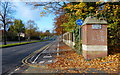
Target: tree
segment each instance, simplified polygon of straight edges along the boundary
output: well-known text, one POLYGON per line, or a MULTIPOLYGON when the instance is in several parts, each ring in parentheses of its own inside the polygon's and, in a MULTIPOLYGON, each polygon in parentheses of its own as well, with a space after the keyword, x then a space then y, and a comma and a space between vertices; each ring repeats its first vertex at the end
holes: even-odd
POLYGON ((16 19, 15 18, 14 23, 12 26, 11 24, 8 30, 8 34, 10 38, 10 34, 14 36, 11 36, 11 38, 15 38, 17 35, 18 37, 19 42, 21 42, 21 38, 20 34, 25 32, 25 26, 22 22, 22 20, 18 20, 16 19))
POLYGON ((99 10, 97 14, 99 15, 97 16, 101 16, 105 18, 104 19, 108 22, 108 47, 110 51, 108 52, 110 53, 114 51, 116 51, 114 50, 120 46, 120 41, 119 43, 120 37, 120 17, 119 19, 120 15, 119 12, 120 14, 120 2, 106 2, 105 4, 104 2, 101 8, 101 10, 99 10))
POLYGON ((18 39, 21 43, 20 34, 24 32, 25 32, 25 26, 22 22, 22 20, 17 20, 17 18, 14 22, 14 31, 18 33, 18 39))
POLYGON ((45 35, 41 30, 40 32, 40 39, 42 39, 46 36, 45 35))
MULTIPOLYGON (((80 19, 85 20, 86 17, 90 16, 97 17, 99 19, 103 19, 107 21, 108 23, 108 43, 109 47, 112 46, 114 47, 112 48, 118 47, 120 44, 119 42, 120 38, 119 33, 120 35, 120 18, 119 20, 120 13, 119 15, 120 11, 120 3, 118 2, 102 2, 104 3, 98 2, 71 2, 69 3, 65 6, 61 7, 63 8, 65 12, 64 15, 66 15, 68 18, 68 22, 61 23, 63 24, 59 26, 63 26, 65 30, 69 32, 73 30, 76 30, 74 31, 75 35, 75 41, 76 39, 75 45, 76 43, 75 47, 77 48, 78 46, 76 45, 80 42, 77 40, 79 40, 78 36, 79 36, 78 32, 79 30, 78 25, 75 24, 77 23, 75 23, 77 19, 80 19)), ((57 20, 55 21, 59 21, 61 20, 57 20)))
POLYGON ((7 33, 6 30, 8 24, 11 23, 11 15, 13 10, 12 9, 11 3, 9 2, 0 2, 0 21, 2 22, 4 30, 4 43, 6 46, 6 39, 7 35, 5 34, 7 33))
POLYGON ((61 25, 64 23, 67 23, 68 21, 68 17, 65 15, 61 15, 56 18, 55 19, 54 25, 55 29, 57 35, 60 35, 66 32, 65 27, 61 25))
MULTIPOLYGON (((33 3, 28 2, 25 4, 33 6, 34 8, 35 9, 40 7, 44 7, 43 8, 45 10, 41 11, 40 16, 45 16, 49 13, 52 13, 57 15, 58 14, 63 14, 64 13, 62 8, 61 10, 61 8, 62 6, 66 4, 66 2, 62 1, 63 2, 59 2, 53 1, 55 2, 31 2, 33 3)), ((40 8, 40 9, 41 9, 41 8, 40 8)))
POLYGON ((47 35, 48 39, 51 34, 49 30, 45 30, 47 31, 44 33, 46 37, 47 35))
POLYGON ((14 25, 10 25, 7 33, 7 39, 10 40, 14 41, 15 40, 16 42, 17 38, 16 40, 17 34, 17 32, 15 30, 14 25))
POLYGON ((26 33, 28 37, 28 40, 31 40, 31 36, 34 35, 35 32, 38 28, 36 24, 33 20, 29 20, 27 23, 27 26, 26 33))

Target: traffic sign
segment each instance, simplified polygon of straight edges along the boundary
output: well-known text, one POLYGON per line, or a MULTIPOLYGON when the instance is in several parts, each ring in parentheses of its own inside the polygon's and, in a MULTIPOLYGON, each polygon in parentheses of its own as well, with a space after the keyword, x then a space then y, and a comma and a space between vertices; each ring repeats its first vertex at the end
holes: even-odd
POLYGON ((76 20, 76 22, 77 25, 82 25, 83 23, 84 22, 80 19, 76 20))

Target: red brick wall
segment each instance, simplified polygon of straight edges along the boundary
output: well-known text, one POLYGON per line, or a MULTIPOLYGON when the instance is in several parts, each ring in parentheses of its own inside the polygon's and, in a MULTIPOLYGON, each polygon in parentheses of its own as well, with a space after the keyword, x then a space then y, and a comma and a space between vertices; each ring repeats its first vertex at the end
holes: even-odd
POLYGON ((82 43, 86 45, 107 45, 107 25, 102 25, 102 29, 92 29, 92 25, 84 25, 82 28, 82 43))

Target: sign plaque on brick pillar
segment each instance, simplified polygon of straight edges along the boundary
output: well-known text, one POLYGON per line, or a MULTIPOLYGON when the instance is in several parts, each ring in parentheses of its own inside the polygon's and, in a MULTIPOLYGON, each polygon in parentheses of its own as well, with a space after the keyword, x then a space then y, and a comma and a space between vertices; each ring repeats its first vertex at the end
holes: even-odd
POLYGON ((100 20, 94 17, 87 17, 84 22, 82 28, 82 53, 85 59, 89 60, 90 59, 98 58, 99 57, 103 57, 107 56, 107 50, 108 52, 107 47, 107 22, 103 20, 100 20))

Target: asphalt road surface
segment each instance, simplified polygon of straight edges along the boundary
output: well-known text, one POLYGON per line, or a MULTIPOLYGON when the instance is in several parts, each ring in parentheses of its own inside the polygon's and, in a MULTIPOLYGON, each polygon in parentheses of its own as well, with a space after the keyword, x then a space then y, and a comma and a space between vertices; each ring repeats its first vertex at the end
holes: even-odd
POLYGON ((2 51, 2 73, 9 73, 11 70, 16 68, 16 67, 21 65, 22 64, 21 60, 22 62, 22 59, 29 55, 31 53, 39 49, 48 44, 52 42, 54 40, 50 41, 40 42, 29 44, 23 45, 6 48, 3 48, 2 51))

